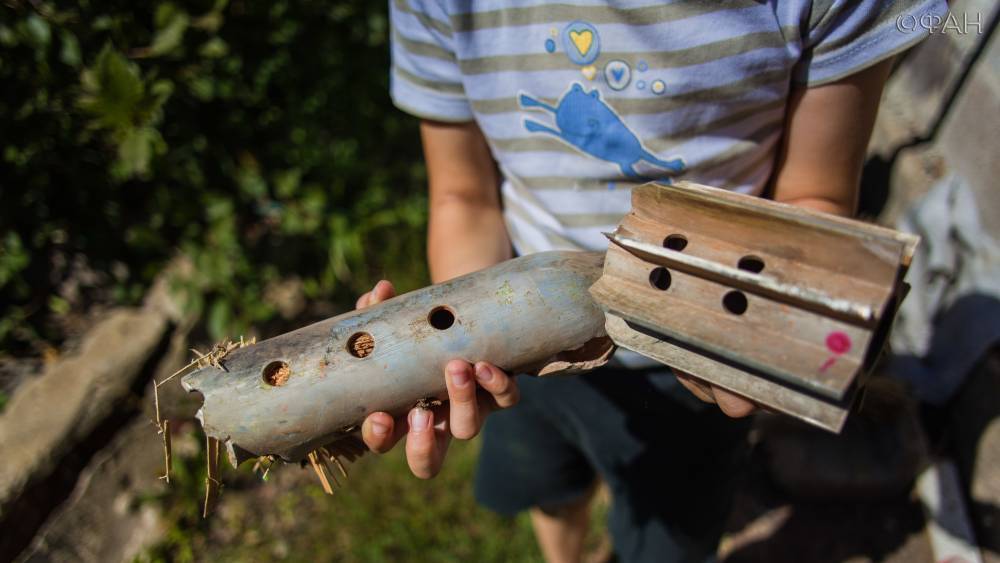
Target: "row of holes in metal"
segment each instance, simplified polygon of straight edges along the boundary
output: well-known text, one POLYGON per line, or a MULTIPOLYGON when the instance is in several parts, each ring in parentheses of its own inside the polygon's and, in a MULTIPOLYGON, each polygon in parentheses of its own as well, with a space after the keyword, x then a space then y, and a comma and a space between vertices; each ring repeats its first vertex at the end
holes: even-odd
MULTIPOLYGON (((748 307, 748 302, 745 294, 737 290, 727 292, 723 297, 722 304, 727 312, 736 315, 741 315, 745 313, 748 307)), ((666 291, 673 281, 669 270, 663 267, 657 267, 651 271, 649 278, 651 286, 656 289, 666 291)), ((738 261, 737 268, 754 273, 760 273, 765 267, 763 260, 756 256, 748 255, 743 257, 738 261)), ((676 234, 671 234, 664 239, 663 246, 668 249, 680 252, 687 247, 688 241, 684 235, 676 234)))
MULTIPOLYGON (((368 332, 356 332, 349 337, 346 344, 347 350, 353 357, 362 358, 368 357, 374 351, 374 339, 368 332), (359 347, 359 341, 366 339, 371 342, 371 346, 366 348, 359 347)), ((454 324, 455 320, 454 312, 448 306, 438 306, 431 310, 427 317, 428 323, 437 330, 446 330, 454 324)), ((262 379, 269 385, 277 385, 275 376, 281 369, 289 369, 287 362, 277 360, 268 363, 262 371, 262 379)))
MULTIPOLYGON (((369 333, 363 332, 359 332, 353 334, 347 341, 347 350, 353 356, 359 358, 364 358, 370 355, 374 348, 374 340, 369 333), (363 352, 356 346, 359 340, 364 338, 371 340, 372 346, 363 352)), ((455 315, 451 308, 444 306, 437 306, 430 311, 427 316, 428 323, 434 328, 438 330, 446 330, 454 324, 455 320, 455 315)))

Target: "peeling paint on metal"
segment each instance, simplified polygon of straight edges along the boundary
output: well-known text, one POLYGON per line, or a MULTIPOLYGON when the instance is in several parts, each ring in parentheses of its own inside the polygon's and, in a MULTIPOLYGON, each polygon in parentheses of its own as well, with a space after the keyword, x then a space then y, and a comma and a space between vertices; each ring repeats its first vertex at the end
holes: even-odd
POLYGON ((514 302, 514 291, 509 281, 505 280, 501 287, 497 290, 496 295, 501 304, 512 305, 514 302))

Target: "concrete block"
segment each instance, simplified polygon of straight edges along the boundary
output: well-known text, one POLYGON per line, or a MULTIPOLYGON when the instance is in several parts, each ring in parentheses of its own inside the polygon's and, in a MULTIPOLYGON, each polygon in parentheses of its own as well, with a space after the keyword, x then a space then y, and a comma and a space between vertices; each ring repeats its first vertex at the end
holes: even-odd
POLYGON ((997 191, 997 180, 1000 176, 1000 139, 996 134, 1000 121, 1000 34, 995 34, 980 60, 975 67, 943 124, 937 144, 947 159, 949 167, 965 178, 976 192, 977 200, 981 207, 980 216, 985 230, 996 238, 1000 238, 1000 198, 997 191))
POLYGON ((992 0, 957 0, 951 3, 950 14, 962 29, 947 28, 938 30, 907 54, 887 83, 880 113, 869 152, 888 157, 899 147, 917 139, 926 138, 943 115, 944 105, 959 81, 963 71, 968 65, 977 46, 990 37, 988 26, 1000 8, 1000 4, 992 0))

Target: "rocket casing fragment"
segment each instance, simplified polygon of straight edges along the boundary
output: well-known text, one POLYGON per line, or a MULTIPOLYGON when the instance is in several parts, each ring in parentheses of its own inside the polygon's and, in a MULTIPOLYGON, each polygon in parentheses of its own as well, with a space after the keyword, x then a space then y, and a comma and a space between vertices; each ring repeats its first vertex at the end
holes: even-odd
POLYGON ((601 274, 604 252, 553 251, 520 257, 450 281, 404 294, 368 308, 351 312, 230 352, 223 360, 224 371, 209 366, 182 378, 185 390, 202 392, 205 401, 198 415, 207 434, 224 442, 234 465, 256 455, 275 455, 289 461, 299 461, 310 451, 337 439, 374 411, 403 414, 422 399, 447 397, 443 369, 450 359, 490 362, 514 374, 578 365, 590 368, 607 361, 613 347, 605 332, 605 316, 587 291, 601 274))

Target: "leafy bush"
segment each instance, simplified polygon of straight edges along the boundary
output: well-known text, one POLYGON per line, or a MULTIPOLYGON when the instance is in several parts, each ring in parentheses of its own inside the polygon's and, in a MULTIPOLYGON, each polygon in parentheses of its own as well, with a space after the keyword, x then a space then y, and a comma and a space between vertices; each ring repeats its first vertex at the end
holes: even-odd
POLYGON ((274 314, 274 306, 264 298, 267 289, 284 278, 297 277, 308 297, 346 303, 384 273, 411 287, 425 282, 422 230, 425 222, 424 178, 414 120, 391 108, 388 96, 387 16, 385 2, 308 0, 135 2, 82 0, 76 3, 11 1, 0 6, 0 253, 0 346, 22 350, 34 340, 59 338, 54 318, 98 300, 134 304, 166 261, 179 250, 191 256, 198 272, 194 285, 212 337, 241 333, 274 314))

